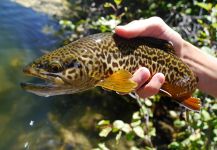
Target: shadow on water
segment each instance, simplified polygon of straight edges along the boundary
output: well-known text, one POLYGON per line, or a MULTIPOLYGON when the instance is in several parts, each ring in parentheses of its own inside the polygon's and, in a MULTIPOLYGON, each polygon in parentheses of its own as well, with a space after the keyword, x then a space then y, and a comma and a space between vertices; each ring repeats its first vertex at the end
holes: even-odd
POLYGON ((58 149, 89 149, 96 145, 99 140, 97 134, 96 123, 102 119, 120 119, 129 121, 132 116, 128 114, 138 107, 133 103, 127 103, 128 97, 124 97, 98 90, 94 90, 79 94, 46 98, 33 95, 22 90, 19 85, 20 82, 27 80, 22 73, 22 67, 33 59, 41 54, 41 50, 52 49, 59 46, 60 37, 56 36, 53 32, 43 33, 43 28, 48 26, 55 29, 58 29, 57 21, 42 14, 37 13, 31 10, 18 5, 8 0, 1 0, 0 5, 0 80, 0 149, 58 149))

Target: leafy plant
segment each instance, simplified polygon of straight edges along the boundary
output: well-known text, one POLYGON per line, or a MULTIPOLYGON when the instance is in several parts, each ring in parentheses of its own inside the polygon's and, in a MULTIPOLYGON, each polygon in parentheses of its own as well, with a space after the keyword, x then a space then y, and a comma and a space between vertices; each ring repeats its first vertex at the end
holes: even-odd
MULTIPOLYGON (((114 139, 116 142, 116 149, 121 140, 125 140, 128 142, 133 142, 129 148, 133 150, 144 149, 155 149, 156 147, 160 149, 200 149, 204 150, 217 148, 217 99, 216 99, 197 91, 194 94, 195 97, 200 97, 203 102, 203 109, 199 112, 188 111, 180 109, 180 106, 163 97, 154 96, 146 100, 137 99, 140 109, 132 114, 131 122, 126 122, 119 118, 115 120, 101 120, 96 127, 100 130, 99 135, 102 139, 103 142, 99 142, 97 150, 105 150, 110 149, 106 142, 109 139, 114 139)), ((207 1, 199 2, 186 0, 172 1, 142 0, 137 0, 133 1, 125 0, 99 1, 92 0, 87 2, 89 5, 83 5, 83 10, 80 17, 76 15, 75 20, 65 19, 60 21, 60 25, 68 32, 69 30, 74 33, 68 36, 69 40, 73 40, 87 34, 98 32, 106 32, 111 31, 119 24, 124 24, 136 19, 147 18, 154 15, 162 17, 165 21, 168 24, 180 33, 182 37, 210 54, 215 55, 215 51, 213 50, 217 48, 217 4, 213 1, 207 1)))

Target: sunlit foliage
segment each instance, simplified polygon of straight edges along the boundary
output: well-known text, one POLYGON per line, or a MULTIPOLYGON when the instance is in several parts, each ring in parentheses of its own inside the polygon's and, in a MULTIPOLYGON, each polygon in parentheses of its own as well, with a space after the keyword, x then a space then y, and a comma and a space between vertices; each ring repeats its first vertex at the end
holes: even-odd
MULTIPOLYGON (((130 142, 130 147, 132 150, 143 149, 201 149, 217 149, 217 99, 204 94, 199 91, 195 91, 195 96, 201 98, 203 105, 201 112, 196 112, 184 110, 176 103, 172 103, 169 99, 157 96, 154 96, 146 100, 139 100, 140 109, 132 114, 132 118, 131 122, 125 122, 119 118, 116 120, 101 120, 96 127, 99 129, 99 136, 103 138, 96 149, 97 150, 106 150, 110 148, 105 145, 109 137, 116 140, 115 146, 117 149, 120 140, 124 139, 130 142)), ((159 16, 170 26, 181 34, 183 38, 211 54, 215 56, 215 51, 217 47, 217 5, 215 1, 202 1, 204 2, 190 0, 169 1, 149 0, 136 0, 132 1, 126 0, 99 1, 95 0, 89 1, 79 1, 76 3, 71 2, 74 7, 78 6, 82 6, 82 8, 78 10, 79 14, 60 21, 63 30, 74 34, 68 34, 69 40, 73 40, 88 34, 99 32, 112 32, 116 25, 121 24, 125 24, 133 20, 147 18, 153 16, 159 16)))

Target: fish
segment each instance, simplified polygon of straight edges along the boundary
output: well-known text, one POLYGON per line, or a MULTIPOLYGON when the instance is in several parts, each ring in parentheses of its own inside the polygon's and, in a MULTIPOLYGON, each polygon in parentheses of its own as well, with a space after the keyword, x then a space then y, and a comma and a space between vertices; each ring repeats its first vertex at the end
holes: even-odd
POLYGON ((162 72, 165 76, 165 81, 161 88, 159 93, 170 97, 177 102, 192 110, 199 111, 201 107, 200 99, 192 97, 192 94, 197 87, 198 82, 198 78, 190 68, 179 58, 175 55, 175 51, 172 44, 165 40, 149 37, 124 38, 114 33, 98 33, 81 38, 51 52, 43 55, 24 67, 23 72, 27 75, 38 78, 45 82, 39 83, 29 83, 27 82, 21 83, 21 87, 25 90, 34 94, 47 97, 56 95, 71 94, 85 91, 98 86, 104 89, 114 91, 125 94, 135 92, 138 84, 132 80, 132 76, 135 71, 142 66, 148 68, 152 77, 155 73, 162 72))

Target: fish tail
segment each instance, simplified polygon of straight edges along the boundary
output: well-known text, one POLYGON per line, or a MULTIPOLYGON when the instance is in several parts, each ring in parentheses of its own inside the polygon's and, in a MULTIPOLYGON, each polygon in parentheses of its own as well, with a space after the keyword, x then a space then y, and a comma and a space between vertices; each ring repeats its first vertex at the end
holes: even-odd
POLYGON ((201 103, 200 99, 192 97, 188 98, 182 101, 181 104, 192 110, 199 111, 201 108, 201 103))

